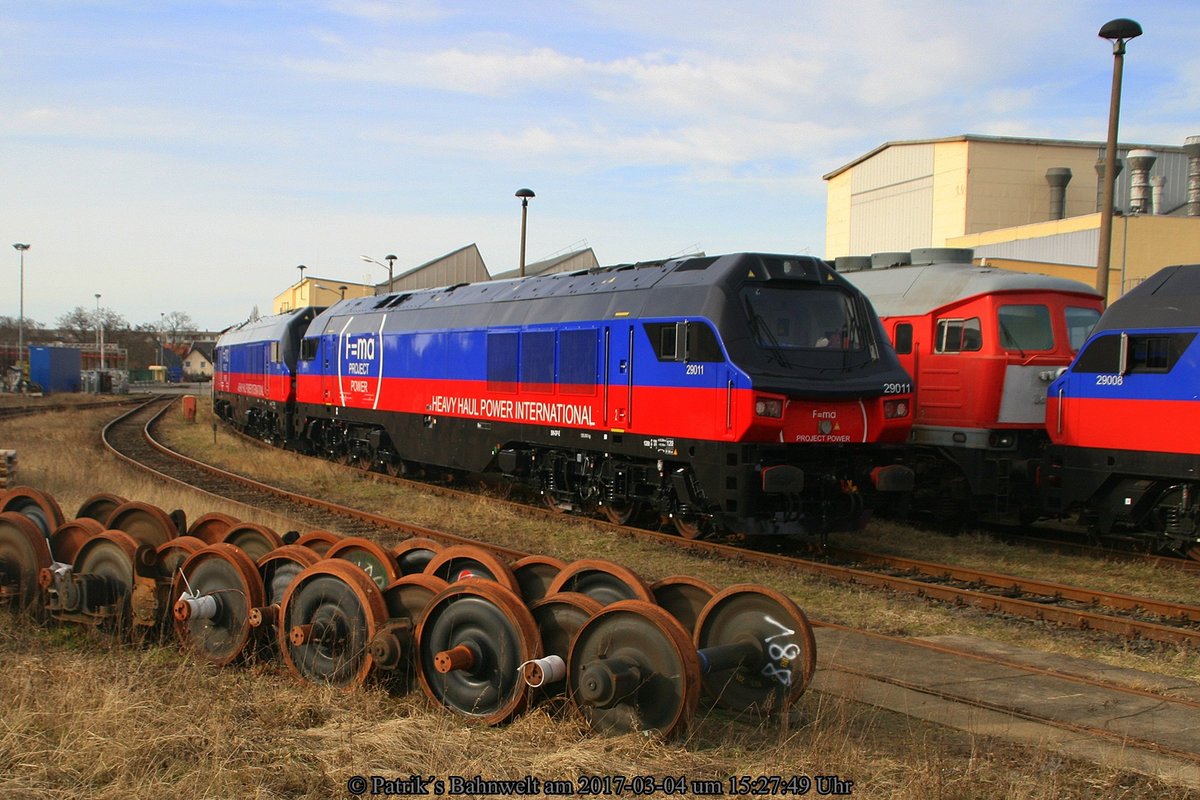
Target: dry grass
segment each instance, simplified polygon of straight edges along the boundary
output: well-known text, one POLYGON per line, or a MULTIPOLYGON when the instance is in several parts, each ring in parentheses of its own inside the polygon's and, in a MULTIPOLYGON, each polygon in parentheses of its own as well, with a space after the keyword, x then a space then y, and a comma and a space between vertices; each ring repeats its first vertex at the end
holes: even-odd
MULTIPOLYGON (((670 744, 634 735, 608 739, 588 735, 573 714, 537 709, 504 729, 478 728, 429 705, 418 692, 394 697, 375 687, 342 693, 300 684, 269 663, 219 670, 194 663, 170 643, 140 647, 118 644, 98 633, 64 625, 39 628, 4 611, 0 620, 0 798, 256 798, 347 797, 346 780, 355 775, 521 778, 576 780, 581 775, 683 775, 692 780, 740 775, 832 774, 854 781, 854 796, 930 800, 934 798, 1182 798, 1190 795, 1142 777, 924 723, 810 691, 786 720, 750 725, 715 711, 703 712, 686 741, 670 744)), ((346 478, 345 470, 220 439, 213 452, 211 428, 203 424, 176 431, 198 440, 190 446, 240 460, 247 451, 257 462, 244 470, 277 470, 301 483, 316 482, 332 497, 344 490, 387 514, 479 533, 485 538, 566 557, 608 557, 637 566, 649 577, 688 571, 722 584, 754 579, 781 587, 818 615, 880 628, 964 630, 962 615, 787 575, 763 575, 760 568, 691 558, 651 545, 622 541, 565 520, 557 524, 538 523, 481 501, 450 509, 437 497, 346 478)), ((18 449, 23 481, 54 493, 69 515, 93 492, 108 491, 188 511, 190 517, 215 509, 253 520, 252 511, 162 488, 99 452, 95 442, 103 411, 0 423, 0 446, 18 449)), ((990 626, 1024 628, 981 619, 981 632, 990 626)))

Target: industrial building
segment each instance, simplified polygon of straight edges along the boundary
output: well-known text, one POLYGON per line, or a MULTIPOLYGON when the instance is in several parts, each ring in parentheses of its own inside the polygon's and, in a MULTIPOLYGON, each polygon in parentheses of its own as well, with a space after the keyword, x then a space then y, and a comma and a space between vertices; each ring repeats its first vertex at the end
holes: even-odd
MULTIPOLYGON (((975 135, 888 142, 824 176, 827 186, 826 258, 928 247, 974 248, 976 260, 1013 269, 1062 276, 1095 285, 1105 143, 975 135)), ((1119 145, 1111 258, 1110 301, 1165 265, 1195 262, 1200 254, 1200 137, 1189 137, 1183 145, 1119 145)))

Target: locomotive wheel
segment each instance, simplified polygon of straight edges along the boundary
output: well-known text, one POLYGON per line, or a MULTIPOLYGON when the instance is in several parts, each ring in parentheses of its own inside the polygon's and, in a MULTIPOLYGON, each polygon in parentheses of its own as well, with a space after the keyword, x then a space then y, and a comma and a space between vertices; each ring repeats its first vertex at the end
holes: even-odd
POLYGON ((194 521, 188 530, 188 535, 202 540, 210 544, 218 543, 223 541, 227 532, 241 522, 229 515, 218 512, 212 512, 203 515, 194 521))
POLYGON ((321 556, 313 550, 297 544, 282 546, 267 553, 259 558, 256 563, 264 585, 266 605, 280 605, 287 589, 300 573, 321 560, 321 556))
POLYGON ((512 571, 517 581, 522 599, 528 606, 547 596, 549 587, 555 578, 566 566, 566 561, 547 555, 529 555, 513 563, 512 571))
POLYGON ((385 602, 390 619, 407 619, 416 625, 431 599, 450 585, 444 580, 429 574, 415 574, 401 577, 389 585, 384 591, 385 602))
POLYGON ((1200 561, 1200 546, 1195 546, 1190 548, 1187 552, 1187 556, 1193 560, 1200 561))
POLYGON ((693 540, 704 538, 705 534, 703 527, 703 520, 699 517, 695 515, 687 515, 676 513, 671 516, 672 523, 677 533, 682 537, 689 540, 693 540))
POLYGON ((522 664, 542 656, 537 627, 530 612, 516 595, 499 584, 484 580, 467 580, 449 586, 431 600, 417 629, 418 676, 427 695, 442 705, 474 720, 487 724, 502 724, 524 709, 529 699, 529 690, 522 676, 522 664))
POLYGON ((229 543, 218 543, 204 548, 190 556, 177 573, 172 585, 172 598, 179 598, 187 592, 190 597, 210 601, 207 612, 198 610, 200 603, 192 605, 185 599, 178 599, 173 608, 176 634, 184 648, 217 667, 227 665, 245 653, 254 633, 248 619, 250 609, 263 605, 265 593, 262 580, 253 561, 241 548, 229 543))
POLYGON ((651 588, 656 604, 668 611, 690 633, 695 630, 697 621, 702 611, 716 593, 716 588, 711 584, 701 579, 685 575, 677 575, 664 578, 652 584, 651 588))
POLYGON ((593 730, 616 734, 654 730, 667 739, 686 729, 698 706, 701 685, 700 662, 692 642, 678 621, 663 609, 643 601, 627 600, 608 606, 590 618, 579 630, 573 641, 568 658, 567 679, 570 698, 593 730))
POLYGON ((86 499, 80 507, 76 514, 76 518, 87 518, 95 520, 105 526, 113 511, 118 507, 128 502, 126 498, 118 495, 107 493, 97 493, 86 499))
POLYGON ((39 530, 44 539, 48 540, 51 535, 65 520, 59 505, 52 495, 30 487, 16 486, 0 495, 0 512, 16 512, 30 519, 39 530))
POLYGON ((629 524, 638 514, 640 505, 637 501, 629 500, 619 500, 604 503, 600 506, 600 510, 608 521, 614 524, 623 526, 629 524))
POLYGON ((167 513, 157 506, 136 501, 129 501, 115 508, 107 524, 110 529, 123 531, 142 543, 155 549, 170 539, 179 535, 175 523, 167 513))
POLYGON ((200 539, 189 535, 173 538, 156 549, 158 574, 169 581, 173 580, 178 570, 191 555, 206 547, 208 543, 200 539))
POLYGON ((391 552, 398 564, 402 575, 407 575, 424 573, 426 567, 436 554, 444 550, 444 545, 431 539, 420 537, 413 537, 402 542, 394 547, 391 552))
POLYGON ((95 616, 97 621, 109 624, 118 631, 127 630, 130 621, 131 599, 135 581, 138 550, 146 546, 126 532, 116 529, 110 529, 85 542, 78 552, 72 569, 75 576, 90 576, 103 586, 103 596, 90 595, 90 607, 82 610, 95 616))
POLYGON ((548 589, 547 596, 562 592, 578 592, 593 598, 606 606, 622 600, 634 599, 653 604, 654 599, 649 587, 641 577, 627 567, 600 559, 583 559, 571 563, 556 576, 548 589))
POLYGON ((299 678, 313 683, 344 687, 361 684, 374 666, 368 647, 377 631, 387 620, 387 612, 382 593, 372 578, 350 561, 334 558, 321 561, 300 573, 286 591, 280 611, 277 638, 280 651, 289 670, 299 678))
POLYGON ((519 585, 511 569, 499 558, 485 549, 471 545, 456 545, 445 549, 434 556, 425 569, 425 573, 437 576, 450 583, 467 578, 480 578, 500 584, 513 593, 519 593, 519 585))
POLYGON ((79 550, 86 541, 104 531, 104 525, 95 519, 88 517, 80 517, 74 520, 63 523, 50 536, 49 545, 54 560, 61 563, 71 564, 79 550))
MULTIPOLYGON (((558 656, 565 662, 569 652, 571 642, 581 627, 593 616, 600 612, 603 607, 597 600, 575 592, 562 592, 541 599, 531 605, 530 609, 538 628, 544 654, 558 656)), ((540 689, 539 694, 547 697, 562 694, 565 688, 565 678, 555 681, 547 681, 541 667, 530 664, 525 666, 524 675, 529 684, 540 689)))
POLYGON ((36 524, 26 516, 14 511, 0 512, 0 604, 12 604, 22 611, 31 611, 36 614, 41 610, 39 576, 42 570, 50 567, 52 558, 49 546, 36 524))
POLYGON ((283 540, 275 531, 268 527, 253 523, 241 523, 229 529, 223 538, 223 542, 235 545, 241 549, 250 557, 251 561, 256 562, 268 553, 283 546, 283 540))
POLYGON ((728 645, 741 646, 754 654, 732 668, 714 669, 704 675, 704 687, 720 706, 739 711, 752 710, 765 715, 785 709, 805 690, 815 669, 816 647, 812 629, 805 615, 791 599, 772 589, 759 585, 743 584, 729 587, 713 597, 700 615, 694 635, 696 646, 704 651, 728 645))
POLYGON ((569 503, 562 503, 552 492, 542 491, 542 501, 548 509, 556 513, 566 513, 572 510, 572 505, 569 503))
POLYGON ((395 560, 389 552, 376 543, 361 537, 347 537, 340 540, 329 548, 325 554, 325 558, 346 560, 356 565, 370 577, 381 591, 401 576, 395 560))
POLYGON ((323 557, 325 556, 330 547, 340 541, 341 537, 329 531, 323 530, 314 530, 301 535, 295 542, 296 545, 307 547, 323 557))

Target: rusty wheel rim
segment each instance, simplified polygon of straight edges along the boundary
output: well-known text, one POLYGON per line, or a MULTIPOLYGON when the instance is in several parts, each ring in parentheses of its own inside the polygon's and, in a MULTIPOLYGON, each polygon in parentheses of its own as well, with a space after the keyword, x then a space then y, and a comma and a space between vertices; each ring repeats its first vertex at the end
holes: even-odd
POLYGON ((188 529, 188 535, 202 540, 210 544, 214 544, 224 541, 225 535, 230 529, 239 524, 239 520, 229 515, 218 512, 212 512, 203 515, 194 521, 188 529))
POLYGON ((285 593, 279 616, 277 635, 279 650, 289 670, 298 677, 312 683, 344 687, 357 685, 365 681, 373 666, 369 645, 378 630, 387 621, 387 612, 382 593, 370 576, 351 562, 340 559, 325 559, 304 570, 291 584, 285 593))
POLYGON ((423 573, 433 557, 444 549, 444 545, 432 539, 421 537, 413 537, 402 542, 394 547, 391 552, 398 564, 402 575, 407 575, 423 573))
POLYGON ((345 560, 356 565, 369 576, 381 591, 400 576, 400 571, 392 555, 377 543, 361 537, 348 537, 340 540, 329 548, 324 557, 345 560))
POLYGON ((672 523, 677 533, 683 538, 690 540, 694 540, 703 538, 703 534, 702 525, 700 519, 691 515, 684 515, 677 513, 671 516, 672 523))
POLYGON ((322 557, 310 548, 296 544, 282 546, 263 555, 257 561, 257 566, 263 581, 265 593, 265 601, 267 605, 281 604, 287 589, 304 570, 320 561, 322 557))
POLYGON ((196 537, 186 535, 177 537, 159 546, 156 550, 158 573, 162 578, 171 581, 181 566, 191 555, 208 546, 208 543, 196 537))
POLYGON ((142 543, 155 549, 179 534, 175 523, 165 511, 154 505, 137 501, 129 501, 115 508, 107 524, 110 529, 123 531, 142 543))
MULTIPOLYGON (((111 602, 102 604, 108 610, 96 615, 98 622, 120 631, 127 630, 131 616, 131 597, 134 589, 138 551, 147 546, 126 532, 114 529, 110 529, 90 539, 80 548, 73 565, 73 574, 78 575, 89 575, 101 580, 109 593, 111 602)), ((95 614, 97 608, 84 609, 85 613, 95 614)))
POLYGON ((636 516, 640 505, 635 501, 623 500, 625 501, 611 501, 600 505, 600 510, 605 518, 613 524, 623 526, 628 524, 636 516))
POLYGON ((102 523, 93 518, 87 517, 82 517, 66 522, 59 526, 50 537, 49 544, 51 552, 55 561, 67 564, 73 563, 78 551, 86 541, 104 531, 105 527, 102 523))
POLYGON ((252 523, 241 523, 229 529, 223 538, 223 542, 237 546, 245 552, 252 562, 256 562, 270 552, 284 546, 282 538, 272 529, 263 525, 252 523))
POLYGON ((519 586, 513 573, 506 563, 492 553, 480 547, 469 545, 454 545, 436 554, 426 566, 425 573, 437 576, 450 583, 465 579, 478 578, 498 583, 515 594, 519 593, 519 586))
POLYGON ((128 501, 123 496, 107 493, 97 493, 86 499, 80 507, 75 518, 87 518, 95 520, 106 526, 109 519, 114 510, 128 501))
POLYGON ((571 563, 560 572, 550 585, 548 595, 560 592, 579 592, 599 601, 606 606, 619 601, 633 599, 648 603, 654 603, 653 595, 645 581, 631 569, 609 561, 598 559, 583 559, 571 563))
POLYGON ((325 556, 330 548, 339 541, 341 537, 329 531, 323 530, 313 530, 302 535, 293 543, 299 546, 307 547, 323 557, 325 556))
MULTIPOLYGON (((563 592, 545 597, 532 604, 530 609, 538 628, 544 655, 555 655, 567 661, 571 641, 586 622, 603 608, 599 601, 582 594, 571 592, 563 592)), ((561 680, 543 683, 537 687, 540 697, 553 697, 565 693, 566 683, 565 675, 561 680)))
POLYGON ((423 689, 432 700, 472 720, 486 724, 500 724, 509 720, 525 708, 531 694, 522 677, 521 664, 541 656, 540 642, 533 617, 517 595, 499 584, 487 580, 469 579, 451 585, 434 597, 426 608, 417 629, 417 672, 423 689), (467 657, 455 658, 452 654, 470 653, 467 657))
POLYGON ((16 486, 0 495, 0 512, 15 512, 27 517, 38 529, 43 537, 48 540, 51 535, 65 520, 57 501, 48 493, 26 486, 16 486))
POLYGON ((686 729, 698 706, 701 683, 699 659, 687 633, 675 618, 659 607, 639 600, 626 600, 608 606, 590 618, 575 635, 568 658, 567 680, 570 697, 594 731, 617 734, 655 730, 665 738, 672 738, 686 729))
POLYGON ((434 596, 447 588, 449 584, 439 577, 422 573, 403 576, 390 584, 384 592, 389 619, 407 619, 415 625, 434 596))
POLYGON ((191 595, 216 599, 217 611, 211 616, 182 616, 180 601, 174 608, 174 625, 176 634, 184 648, 204 660, 217 666, 230 664, 247 652, 254 630, 249 623, 249 610, 263 605, 264 587, 255 564, 241 548, 228 543, 217 543, 199 550, 185 561, 172 584, 172 598, 178 598, 190 589, 191 595))
POLYGON ((39 584, 39 573, 51 565, 51 555, 49 546, 34 522, 24 515, 16 512, 0 512, 0 604, 10 604, 23 612, 39 613, 41 606, 41 588, 39 584))
POLYGON ((561 559, 546 555, 529 555, 513 563, 512 570, 520 590, 520 595, 527 605, 531 605, 547 596, 550 586, 558 575, 568 565, 561 559))
POLYGON ((816 665, 816 646, 812 628, 802 610, 789 598, 777 591, 761 585, 742 584, 729 587, 715 595, 700 615, 694 634, 695 646, 700 649, 749 641, 757 642, 762 658, 736 668, 710 672, 703 677, 706 691, 722 707, 739 711, 751 711, 765 715, 785 709, 802 694, 810 681, 816 665))
POLYGON ((700 615, 717 591, 713 585, 701 579, 685 575, 678 575, 665 577, 650 586, 657 604, 678 620, 690 634, 694 631, 700 615))

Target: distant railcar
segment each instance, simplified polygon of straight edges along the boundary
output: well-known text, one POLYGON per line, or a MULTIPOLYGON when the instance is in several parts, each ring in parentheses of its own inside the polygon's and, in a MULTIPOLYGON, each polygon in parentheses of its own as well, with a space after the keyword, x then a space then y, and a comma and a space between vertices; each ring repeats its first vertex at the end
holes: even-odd
POLYGON ((973 265, 970 249, 930 248, 876 257, 876 268, 867 268, 864 260, 838 260, 839 271, 870 298, 905 368, 915 380, 912 464, 918 472, 914 508, 930 511, 943 521, 1032 517, 1040 505, 1035 469, 1049 441, 1045 431, 1046 387, 1070 361, 1102 314, 1103 298, 1089 286, 1072 280, 973 265))
POLYGON ((1052 509, 1062 514, 1081 509, 1085 519, 1099 534, 1127 534, 1145 539, 1152 545, 1200 556, 1197 508, 1200 490, 1200 308, 1200 265, 1181 265, 1160 270, 1110 306, 1068 370, 1048 387, 1047 426, 1054 445, 1043 471, 1043 484, 1052 509))

